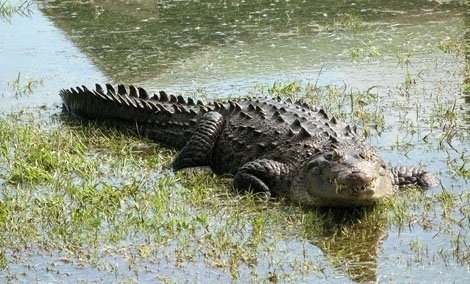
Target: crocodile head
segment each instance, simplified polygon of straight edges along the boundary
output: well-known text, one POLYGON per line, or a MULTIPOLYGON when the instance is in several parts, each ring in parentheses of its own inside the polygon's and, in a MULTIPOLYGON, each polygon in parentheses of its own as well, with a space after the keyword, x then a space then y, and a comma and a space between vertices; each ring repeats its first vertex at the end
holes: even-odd
POLYGON ((304 163, 300 170, 301 172, 293 184, 293 193, 304 200, 297 200, 302 203, 305 203, 305 199, 309 199, 309 203, 316 206, 359 206, 372 204, 376 201, 392 193, 393 189, 392 182, 388 171, 382 159, 373 152, 368 149, 351 145, 343 145, 346 147, 336 147, 315 156, 304 163))

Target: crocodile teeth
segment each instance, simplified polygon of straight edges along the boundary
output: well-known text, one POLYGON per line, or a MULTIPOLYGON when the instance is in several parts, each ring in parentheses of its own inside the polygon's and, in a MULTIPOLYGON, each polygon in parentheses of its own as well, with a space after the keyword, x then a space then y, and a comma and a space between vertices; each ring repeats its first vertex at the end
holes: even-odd
POLYGON ((365 185, 352 187, 341 184, 339 184, 334 180, 330 180, 330 183, 336 184, 336 192, 339 193, 343 192, 347 192, 353 196, 357 196, 361 195, 368 194, 372 195, 374 193, 374 189, 376 186, 376 182, 375 180, 365 185))

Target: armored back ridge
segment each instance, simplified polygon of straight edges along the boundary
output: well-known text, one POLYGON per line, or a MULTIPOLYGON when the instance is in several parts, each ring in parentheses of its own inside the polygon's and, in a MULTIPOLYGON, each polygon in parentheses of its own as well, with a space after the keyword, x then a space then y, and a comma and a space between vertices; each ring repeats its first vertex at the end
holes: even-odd
POLYGON ((106 85, 106 90, 98 85, 91 91, 85 87, 59 91, 64 103, 64 109, 73 115, 88 119, 101 120, 127 130, 180 150, 172 166, 176 170, 188 167, 210 166, 215 173, 234 175, 234 187, 238 192, 251 191, 284 196, 297 203, 316 206, 355 206, 368 205, 393 193, 396 185, 415 184, 426 187, 435 185, 438 181, 426 171, 412 168, 398 167, 388 170, 383 161, 356 133, 354 128, 331 117, 322 109, 297 102, 293 103, 279 98, 242 98, 206 104, 179 96, 167 95, 164 91, 150 97, 144 89, 119 85, 117 91, 110 85, 106 85))

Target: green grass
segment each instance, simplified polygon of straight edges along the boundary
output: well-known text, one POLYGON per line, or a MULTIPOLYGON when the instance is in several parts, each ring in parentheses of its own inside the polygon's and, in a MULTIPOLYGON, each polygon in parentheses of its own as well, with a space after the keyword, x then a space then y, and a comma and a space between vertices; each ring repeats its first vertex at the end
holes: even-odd
POLYGON ((336 14, 332 19, 330 23, 325 24, 325 29, 328 31, 346 30, 347 31, 360 31, 365 29, 369 27, 370 26, 361 19, 361 18, 355 15, 347 13, 339 13, 341 14, 336 14))
POLYGON ((16 4, 12 4, 7 0, 3 0, 5 1, 0 1, 0 19, 6 20, 9 21, 12 17, 14 14, 18 14, 22 16, 29 16, 31 12, 30 7, 32 5, 32 1, 24 1, 20 3, 16 4))
MULTIPOLYGON (((469 192, 454 193, 445 191, 427 195, 415 189, 408 190, 375 207, 344 210, 299 207, 286 201, 251 195, 236 195, 231 190, 231 179, 203 171, 185 171, 174 173, 169 168, 175 152, 140 138, 90 124, 70 121, 59 116, 44 119, 48 114, 41 110, 1 115, 0 123, 0 265, 7 273, 9 267, 22 260, 15 257, 17 251, 57 252, 60 256, 50 255, 53 263, 61 259, 77 268, 94 269, 105 272, 119 271, 112 260, 116 255, 127 260, 128 270, 138 275, 142 265, 152 267, 164 264, 177 272, 195 264, 227 279, 269 282, 300 281, 305 278, 326 279, 331 276, 331 267, 358 281, 367 281, 374 278, 377 252, 385 235, 394 234, 418 228, 433 232, 441 240, 449 240, 449 246, 437 252, 427 252, 427 244, 414 239, 409 244, 413 259, 422 260, 441 259, 468 266, 468 244, 464 236, 469 216, 469 192), (316 248, 320 248, 329 261, 319 258, 316 248)), ((322 104, 329 100, 328 110, 371 131, 375 127, 383 129, 383 117, 372 89, 365 92, 354 92, 338 86, 319 87, 299 82, 290 82, 286 84, 277 83, 271 88, 266 88, 269 93, 322 104)), ((467 156, 452 161, 461 177, 468 171, 467 156)), ((172 282, 176 279, 163 277, 159 280, 172 282)))
POLYGON ((460 38, 446 37, 444 38, 439 40, 438 44, 438 48, 443 52, 452 54, 459 55, 465 54, 468 50, 468 42, 464 37, 460 38))
POLYGON ((22 96, 28 96, 32 94, 34 89, 39 86, 43 85, 43 83, 41 79, 28 78, 25 80, 21 77, 21 73, 18 73, 17 77, 12 81, 10 85, 11 85, 15 93, 15 96, 18 98, 22 96))

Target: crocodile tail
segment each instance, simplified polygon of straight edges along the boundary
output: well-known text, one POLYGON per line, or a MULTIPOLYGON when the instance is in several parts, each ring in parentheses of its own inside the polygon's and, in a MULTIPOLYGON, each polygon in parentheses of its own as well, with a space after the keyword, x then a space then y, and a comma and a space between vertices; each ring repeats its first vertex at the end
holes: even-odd
POLYGON ((402 186, 411 185, 417 185, 426 188, 430 188, 438 185, 439 181, 434 175, 426 170, 413 167, 397 166, 390 169, 392 181, 394 185, 402 186))
POLYGON ((65 110, 74 115, 81 117, 95 119, 111 119, 136 120, 142 120, 153 113, 160 112, 170 112, 156 99, 149 99, 147 93, 144 89, 131 86, 127 89, 122 85, 118 85, 118 92, 110 85, 106 83, 106 91, 97 83, 94 90, 90 90, 85 86, 61 90, 59 94, 62 98, 65 110))
POLYGON ((105 89, 96 83, 95 89, 91 90, 84 86, 68 89, 61 90, 59 93, 63 100, 64 110, 75 116, 87 119, 107 121, 111 125, 134 131, 139 134, 174 147, 181 148, 185 144, 198 120, 201 115, 202 104, 198 100, 197 104, 191 99, 185 99, 181 96, 167 95, 164 91, 150 98, 144 89, 131 86, 127 88, 122 85, 118 86, 117 90, 107 83, 105 89))

